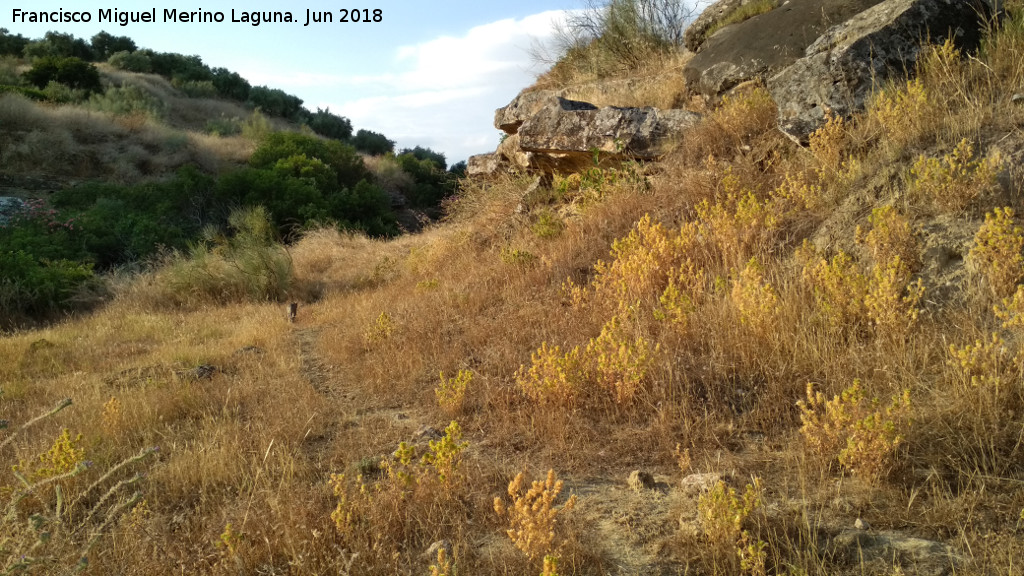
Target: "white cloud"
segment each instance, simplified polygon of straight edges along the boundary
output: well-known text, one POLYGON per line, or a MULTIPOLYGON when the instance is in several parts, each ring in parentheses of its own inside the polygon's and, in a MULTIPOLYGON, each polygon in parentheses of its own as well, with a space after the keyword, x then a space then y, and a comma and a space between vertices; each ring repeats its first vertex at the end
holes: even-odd
POLYGON ((350 118, 355 126, 381 132, 398 142, 399 147, 425 145, 445 153, 450 161, 462 160, 472 154, 492 151, 498 142, 498 135, 492 125, 494 110, 508 103, 520 90, 533 82, 538 71, 530 56, 532 44, 550 40, 554 22, 565 17, 565 11, 550 11, 518 19, 506 19, 474 27, 459 37, 444 36, 419 44, 397 48, 395 59, 396 72, 372 76, 352 77, 337 82, 359 87, 358 92, 369 95, 350 100, 317 103, 350 118))

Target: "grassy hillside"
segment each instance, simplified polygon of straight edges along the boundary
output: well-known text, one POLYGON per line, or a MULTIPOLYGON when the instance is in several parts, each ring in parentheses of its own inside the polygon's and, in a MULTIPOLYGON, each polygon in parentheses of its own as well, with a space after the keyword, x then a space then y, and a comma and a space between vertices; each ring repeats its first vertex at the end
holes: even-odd
MULTIPOLYGON (((204 256, 240 232, 230 219, 233 211, 262 207, 275 232, 260 241, 292 243, 302 230, 332 226, 379 236, 394 236, 439 216, 441 202, 454 191, 459 164, 450 171, 443 154, 419 147, 395 152, 393 140, 362 128, 353 135, 350 121, 327 110, 307 111, 299 98, 269 87, 254 87, 234 72, 205 65, 199 57, 136 49, 132 40, 98 34, 89 42, 53 32, 34 42, 0 29, 0 198, 0 264, 7 272, 0 282, 0 329, 25 326, 96 305, 112 294, 110 278, 118 270, 171 266, 193 280, 198 269, 207 274, 190 288, 206 295, 212 291, 285 298, 285 277, 273 291, 242 276, 270 274, 274 268, 257 261, 231 281, 247 287, 225 288, 226 276, 211 268, 204 256)), ((240 266, 237 257, 225 266, 240 266)))
POLYGON ((7 571, 51 574, 80 564, 86 573, 439 574, 925 574, 1021 574, 1024 512, 1024 334, 1024 235, 1020 223, 1024 108, 1012 100, 1024 82, 1024 14, 1017 4, 974 56, 941 46, 930 51, 916 80, 887 87, 852 121, 833 120, 800 149, 775 130, 775 104, 756 86, 727 97, 661 163, 590 168, 523 196, 530 179, 465 180, 446 220, 418 234, 382 240, 330 229, 307 232, 284 252, 261 239, 260 219, 235 222, 240 233, 152 272, 121 278, 114 301, 84 318, 0 338, 3 419, 0 546, 7 571), (254 260, 288 269, 287 295, 300 303, 294 324, 279 303, 205 286, 254 260), (931 542, 872 558, 869 538, 844 548, 842 534, 859 522, 876 535, 894 533, 931 542))

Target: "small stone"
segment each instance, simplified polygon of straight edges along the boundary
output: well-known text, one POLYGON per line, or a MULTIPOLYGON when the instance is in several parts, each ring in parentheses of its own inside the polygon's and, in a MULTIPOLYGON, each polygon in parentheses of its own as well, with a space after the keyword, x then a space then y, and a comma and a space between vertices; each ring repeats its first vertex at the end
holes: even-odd
POLYGON ((721 474, 715 473, 698 473, 686 476, 680 482, 680 488, 683 494, 690 497, 696 496, 704 492, 711 490, 722 478, 721 474))
POLYGON ((422 426, 415 434, 415 439, 420 441, 425 440, 437 440, 445 436, 435 428, 427 426, 422 426))
POLYGON ((646 489, 653 489, 656 485, 654 478, 650 473, 639 470, 634 470, 629 475, 627 481, 628 485, 636 492, 640 492, 646 489))
POLYGON ((211 379, 218 369, 214 366, 209 364, 203 364, 192 369, 176 372, 179 378, 186 381, 195 381, 211 379))
POLYGON ((250 345, 239 349, 234 352, 235 355, 261 355, 265 353, 263 349, 257 346, 250 345))
POLYGON ((1019 105, 1024 105, 1024 92, 1020 92, 1022 93, 1017 93, 1013 94, 1011 98, 1011 103, 1019 105))
POLYGON ((871 528, 870 524, 861 518, 857 518, 854 525, 856 529, 861 530, 870 530, 871 528))
POLYGON ((446 557, 450 560, 452 557, 452 545, 450 541, 446 539, 442 539, 432 543, 422 555, 425 558, 429 560, 436 560, 438 555, 439 550, 444 549, 446 557))

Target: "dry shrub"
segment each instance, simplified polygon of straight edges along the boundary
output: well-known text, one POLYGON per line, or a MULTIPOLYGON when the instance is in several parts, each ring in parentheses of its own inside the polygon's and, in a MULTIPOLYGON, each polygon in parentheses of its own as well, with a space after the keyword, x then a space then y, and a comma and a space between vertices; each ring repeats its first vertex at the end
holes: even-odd
POLYGON ((973 145, 965 138, 948 154, 940 160, 932 157, 920 156, 911 170, 910 193, 917 198, 931 203, 943 210, 951 212, 961 211, 978 198, 992 192, 997 184, 996 177, 1001 161, 996 157, 976 159, 973 145))
POLYGON ((742 146, 749 145, 760 135, 774 131, 777 113, 776 106, 767 90, 761 86, 756 86, 750 89, 724 97, 719 105, 699 124, 688 132, 681 148, 682 156, 692 161, 701 160, 709 156, 722 157, 730 157, 736 154, 742 146))
POLYGON ((902 443, 909 425, 910 396, 909 390, 905 390, 901 396, 893 398, 891 405, 883 409, 877 397, 868 401, 858 379, 853 384, 831 400, 826 401, 824 394, 814 391, 813 384, 808 384, 806 401, 799 401, 802 425, 800 431, 808 448, 828 466, 837 461, 846 470, 868 481, 875 482, 886 478, 894 466, 898 448, 902 443))
POLYGON ((527 491, 522 491, 527 478, 520 472, 509 485, 507 491, 511 501, 508 505, 500 498, 494 498, 494 509, 497 514, 508 519, 509 527, 505 532, 518 549, 534 560, 558 553, 565 541, 566 537, 558 521, 574 508, 577 501, 576 495, 572 495, 559 507, 557 502, 563 488, 563 482, 558 480, 553 469, 548 471, 546 479, 542 481, 533 481, 527 491))
POLYGON ((975 236, 974 244, 968 255, 968 260, 976 274, 980 275, 994 295, 998 297, 1005 297, 1010 295, 1024 275, 1024 230, 1015 225, 1015 214, 1012 208, 995 208, 991 213, 986 214, 984 222, 975 236))

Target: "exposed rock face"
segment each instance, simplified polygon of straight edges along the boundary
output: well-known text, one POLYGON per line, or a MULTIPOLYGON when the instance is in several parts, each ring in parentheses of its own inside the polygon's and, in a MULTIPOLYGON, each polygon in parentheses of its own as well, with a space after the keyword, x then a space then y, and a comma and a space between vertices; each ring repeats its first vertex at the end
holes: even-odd
MULTIPOLYGON (((683 74, 691 89, 707 96, 715 96, 745 81, 769 76, 780 71, 804 56, 806 50, 829 26, 847 20, 882 0, 790 0, 773 10, 742 22, 724 27, 703 43, 698 54, 684 66, 683 74)), ((705 12, 724 7, 730 2, 739 5, 735 0, 725 0, 708 8, 705 12)), ((703 13, 687 33, 705 17, 703 13)))
POLYGON ((707 32, 721 20, 740 7, 754 0, 718 0, 705 8, 701 13, 687 28, 684 33, 684 45, 691 51, 696 53, 701 49, 707 39, 707 32))
POLYGON ((470 156, 467 161, 467 175, 474 176, 488 175, 497 173, 504 168, 503 164, 500 157, 497 153, 488 153, 470 156))
POLYGON ((508 134, 515 134, 523 123, 543 108, 557 104, 566 110, 593 110, 597 107, 588 103, 561 98, 554 92, 540 90, 542 91, 523 92, 517 95, 515 99, 503 108, 496 109, 494 126, 508 134))
POLYGON ((769 80, 768 87, 779 108, 779 128, 796 141, 805 142, 810 134, 823 124, 826 109, 842 117, 863 108, 871 90, 891 77, 913 71, 924 40, 940 43, 950 36, 960 49, 972 49, 977 47, 981 37, 982 18, 986 13, 987 4, 963 0, 886 0, 829 29, 808 47, 805 56, 769 80))
POLYGON ((495 111, 495 126, 509 134, 502 142, 495 153, 473 156, 468 161, 467 172, 472 175, 530 171, 546 174, 577 171, 592 164, 595 151, 603 158, 651 160, 663 154, 667 144, 700 120, 699 115, 683 110, 661 110, 651 107, 641 108, 597 107, 590 103, 564 98, 553 92, 535 91, 520 94, 508 105, 495 111))
POLYGON ((557 105, 545 107, 523 124, 519 130, 520 146, 524 151, 547 154, 582 154, 589 158, 594 150, 606 153, 640 159, 653 159, 659 156, 669 138, 696 124, 700 116, 694 113, 682 110, 659 110, 655 108, 625 108, 609 107, 600 109, 580 110, 557 105))
POLYGON ((6 224, 13 216, 22 210, 25 204, 20 198, 12 197, 6 197, 0 196, 0 225, 6 224))

